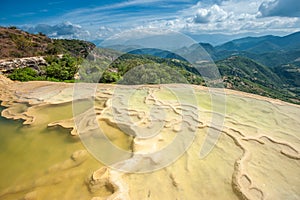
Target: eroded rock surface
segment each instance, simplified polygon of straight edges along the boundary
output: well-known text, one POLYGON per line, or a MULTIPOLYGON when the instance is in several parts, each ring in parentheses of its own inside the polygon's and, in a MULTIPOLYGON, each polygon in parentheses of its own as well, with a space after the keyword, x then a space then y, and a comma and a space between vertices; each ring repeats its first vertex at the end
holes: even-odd
POLYGON ((5 73, 13 71, 15 69, 24 68, 28 67, 36 70, 39 71, 42 66, 47 66, 48 64, 42 56, 38 56, 36 57, 17 58, 11 59, 0 60, 0 71, 3 73, 5 73))
MULTIPOLYGON (((73 84, 41 82, 30 82, 24 83, 12 82, 1 75, 0 80, 0 98, 6 109, 2 111, 2 116, 13 119, 23 119, 25 123, 34 127, 38 113, 36 110, 57 105, 73 103, 78 109, 72 119, 64 119, 48 123, 49 127, 60 126, 71 130, 71 137, 78 137, 83 140, 87 139, 85 144, 95 144, 95 148, 88 149, 95 157, 99 153, 107 151, 107 155, 97 157, 105 164, 109 163, 109 166, 103 166, 92 173, 83 180, 90 193, 91 199, 197 199, 201 198, 206 199, 300 199, 300 181, 297 177, 300 173, 300 107, 294 105, 253 95, 226 90, 226 113, 215 113, 224 118, 223 126, 219 126, 213 121, 214 112, 209 91, 201 87, 193 86, 195 101, 190 98, 184 98, 179 101, 179 97, 190 97, 185 92, 187 86, 180 85, 136 86, 128 86, 98 85, 95 90, 95 85, 84 84, 80 85, 82 90, 74 99, 73 84), (207 139, 210 130, 220 134, 214 147, 206 157, 200 158, 200 151, 205 142, 214 142, 213 138, 207 139), (113 152, 109 144, 105 142, 108 138, 113 146, 123 150, 125 154, 118 152, 113 152), (160 152, 169 147, 171 153, 178 154, 175 160, 170 159, 170 154, 160 152), (182 96, 175 95, 174 91, 181 92, 182 96), (144 169, 149 169, 148 173, 138 173, 147 171, 144 169), (82 105, 82 101, 90 102, 82 105)), ((10 187, 0 193, 3 197, 39 187, 43 187, 47 184, 53 184, 71 176, 76 176, 75 172, 71 173, 73 168, 83 166, 87 152, 82 150, 74 153, 70 158, 63 162, 52 166, 45 172, 52 173, 62 172, 59 178, 52 178, 42 175, 32 183, 10 187)), ((28 191, 25 195, 25 199, 38 198, 38 193, 28 191)))

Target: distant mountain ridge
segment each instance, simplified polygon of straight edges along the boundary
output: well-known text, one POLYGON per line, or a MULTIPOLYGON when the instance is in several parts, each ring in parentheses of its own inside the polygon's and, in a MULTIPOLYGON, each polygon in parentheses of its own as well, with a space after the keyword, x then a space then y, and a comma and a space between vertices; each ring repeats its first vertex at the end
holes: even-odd
MULTIPOLYGON (((277 67, 284 64, 291 63, 300 58, 300 32, 296 32, 294 33, 283 37, 277 36, 269 35, 258 37, 247 37, 233 40, 217 46, 214 46, 208 43, 198 43, 208 54, 214 61, 216 61, 228 58, 228 57, 236 55, 250 58, 258 62, 271 68, 277 67)), ((130 51, 132 54, 145 55, 150 55, 159 57, 164 58, 173 58, 180 59, 179 55, 185 51, 190 51, 196 46, 193 45, 189 47, 184 47, 174 51, 175 52, 168 52, 156 49, 147 48, 147 50, 143 47, 136 47, 131 49, 125 46, 121 48, 119 46, 118 49, 125 49, 125 53, 130 51)))
POLYGON ((300 32, 295 32, 295 33, 282 37, 269 35, 258 37, 247 37, 233 40, 218 46, 214 46, 208 43, 201 43, 181 48, 173 52, 167 52, 155 49, 139 50, 132 51, 133 54, 144 55, 146 54, 163 58, 172 58, 182 60, 179 55, 183 54, 190 51, 196 50, 203 54, 207 53, 208 59, 211 59, 215 61, 223 77, 226 87, 243 91, 261 94, 266 96, 279 97, 283 99, 290 95, 295 98, 295 102, 299 102, 300 94, 300 32))
POLYGON ((247 37, 239 39, 233 40, 224 44, 215 47, 216 50, 219 51, 225 50, 230 51, 245 51, 253 53, 264 53, 272 51, 279 51, 286 50, 290 51, 291 50, 300 49, 300 32, 295 32, 295 33, 285 36, 282 37, 270 35, 259 37, 247 37))

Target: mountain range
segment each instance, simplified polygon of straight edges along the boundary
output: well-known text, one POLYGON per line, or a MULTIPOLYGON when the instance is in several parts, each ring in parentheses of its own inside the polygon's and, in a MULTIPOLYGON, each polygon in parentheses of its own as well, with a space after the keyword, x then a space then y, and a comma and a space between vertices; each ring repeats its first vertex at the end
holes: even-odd
POLYGON ((224 50, 231 51, 245 51, 253 53, 264 53, 272 51, 288 51, 298 49, 300 48, 300 32, 295 32, 295 33, 285 36, 282 37, 270 35, 259 37, 247 37, 234 40, 231 41, 216 47, 218 51, 224 50))
MULTIPOLYGON (((248 37, 235 40, 226 43, 215 47, 207 44, 202 44, 202 46, 211 56, 217 63, 224 62, 230 65, 226 60, 233 56, 247 58, 265 67, 279 78, 268 73, 268 77, 272 78, 274 84, 278 87, 283 88, 296 97, 299 98, 300 86, 300 31, 295 33, 281 37, 269 35, 270 36, 256 37, 248 37)), ((233 67, 231 62, 232 69, 241 69, 243 65, 240 65, 233 67)), ((262 78, 263 80, 267 80, 266 78, 262 78)), ((247 66, 250 67, 249 63, 247 66)))
MULTIPOLYGON (((84 70, 84 67, 79 68, 87 80, 96 78, 96 81, 107 83, 137 84, 147 82, 151 84, 155 84, 177 82, 183 82, 178 78, 171 78, 177 76, 176 73, 184 77, 189 83, 205 85, 203 78, 186 60, 174 52, 170 52, 158 49, 153 49, 138 47, 127 47, 118 46, 118 49, 130 50, 127 54, 118 51, 102 48, 98 48, 91 42, 77 40, 57 39, 51 39, 42 33, 36 34, 32 34, 19 30, 14 27, 0 27, 0 59, 12 59, 18 57, 45 56, 54 56, 60 54, 68 54, 74 57, 80 57, 92 63, 88 70, 84 70), (153 68, 151 73, 146 67, 130 72, 136 76, 140 77, 138 82, 127 82, 123 80, 127 72, 135 68, 139 65, 146 65, 153 68), (168 67, 163 72, 161 65, 168 67), (100 59, 98 63, 94 62, 95 58, 100 59), (143 76, 143 74, 151 74, 151 76, 143 76), (103 67, 109 63, 109 67, 103 67), (101 78, 97 80, 101 73, 101 78)), ((224 86, 228 88, 280 99, 285 101, 300 104, 300 32, 281 37, 271 35, 259 37, 247 37, 233 40, 222 45, 214 46, 208 43, 199 43, 215 63, 219 70, 223 80, 224 86)), ((195 44, 188 47, 183 47, 185 51, 195 48, 195 44)), ((55 69, 57 69, 57 63, 63 63, 56 60, 55 69)), ((127 76, 128 80, 133 77, 127 76)))
MULTIPOLYGON (((179 49, 178 52, 193 50, 199 44, 215 62, 222 76, 225 83, 226 87, 253 93, 270 96, 277 98, 286 99, 281 96, 291 96, 290 101, 299 103, 300 91, 300 32, 295 32, 295 33, 282 37, 270 35, 259 37, 246 37, 230 41, 218 46, 214 46, 208 43, 201 43, 187 47, 183 47, 186 49, 179 49)), ((130 53, 142 55, 143 54, 148 54, 164 58, 173 58, 185 61, 185 60, 175 53, 171 52, 154 49, 142 49, 130 51, 130 53)))

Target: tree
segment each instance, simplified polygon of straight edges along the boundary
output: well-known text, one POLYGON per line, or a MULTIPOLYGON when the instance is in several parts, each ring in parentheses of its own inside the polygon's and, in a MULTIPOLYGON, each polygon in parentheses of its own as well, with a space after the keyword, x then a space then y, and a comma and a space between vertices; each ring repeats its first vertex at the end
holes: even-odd
POLYGON ((51 58, 52 57, 47 58, 48 62, 50 62, 50 65, 46 67, 45 71, 47 79, 48 78, 54 78, 62 81, 69 80, 73 80, 75 75, 76 74, 78 70, 77 59, 68 55, 64 55, 61 59, 51 58))

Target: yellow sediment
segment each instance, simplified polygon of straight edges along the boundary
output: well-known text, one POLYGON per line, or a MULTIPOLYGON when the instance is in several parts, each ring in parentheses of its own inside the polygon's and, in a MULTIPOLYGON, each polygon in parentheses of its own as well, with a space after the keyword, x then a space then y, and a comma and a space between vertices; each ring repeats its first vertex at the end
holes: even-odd
MULTIPOLYGON (((58 126, 69 129, 74 140, 72 144, 54 148, 66 148, 62 156, 54 156, 61 151, 53 151, 53 155, 35 175, 36 166, 16 184, 11 182, 4 188, 0 188, 0 199, 95 199, 242 199, 300 199, 300 181, 297 177, 300 173, 300 107, 276 100, 249 94, 224 89, 226 96, 226 113, 222 113, 222 99, 212 99, 222 93, 221 89, 212 94, 205 87, 193 86, 195 100, 185 93, 189 87, 185 85, 129 86, 98 85, 96 89, 88 84, 82 84, 83 92, 72 104, 74 84, 42 82, 29 82, 25 83, 13 82, 1 75, 0 80, 0 99, 6 108, 2 112, 2 116, 11 119, 22 119, 28 130, 33 132, 42 129, 49 131, 58 126), (129 156, 109 167, 96 162, 78 141, 78 133, 82 137, 92 136, 99 139, 97 145, 106 137, 117 147, 129 152, 129 156), (178 134, 183 140, 176 145, 184 145, 184 139, 196 134, 190 147, 177 159, 160 169, 146 173, 124 173, 116 169, 141 171, 145 166, 155 167, 165 160, 167 155, 152 156, 152 154, 163 149, 172 143, 178 134), (221 135, 212 151, 205 158, 200 158, 200 151, 210 130, 220 131, 221 135), (224 117, 224 125, 220 128, 211 120, 215 114, 224 117), (100 137, 92 131, 98 127, 105 134, 100 137), (71 106, 76 107, 77 116, 73 117, 71 106), (85 95, 94 91, 92 96, 85 95)), ((180 152, 180 148, 173 148, 174 152, 180 152)), ((64 145, 54 140, 48 143, 54 142, 58 145, 64 145)), ((105 144, 101 150, 105 151, 105 144)))

